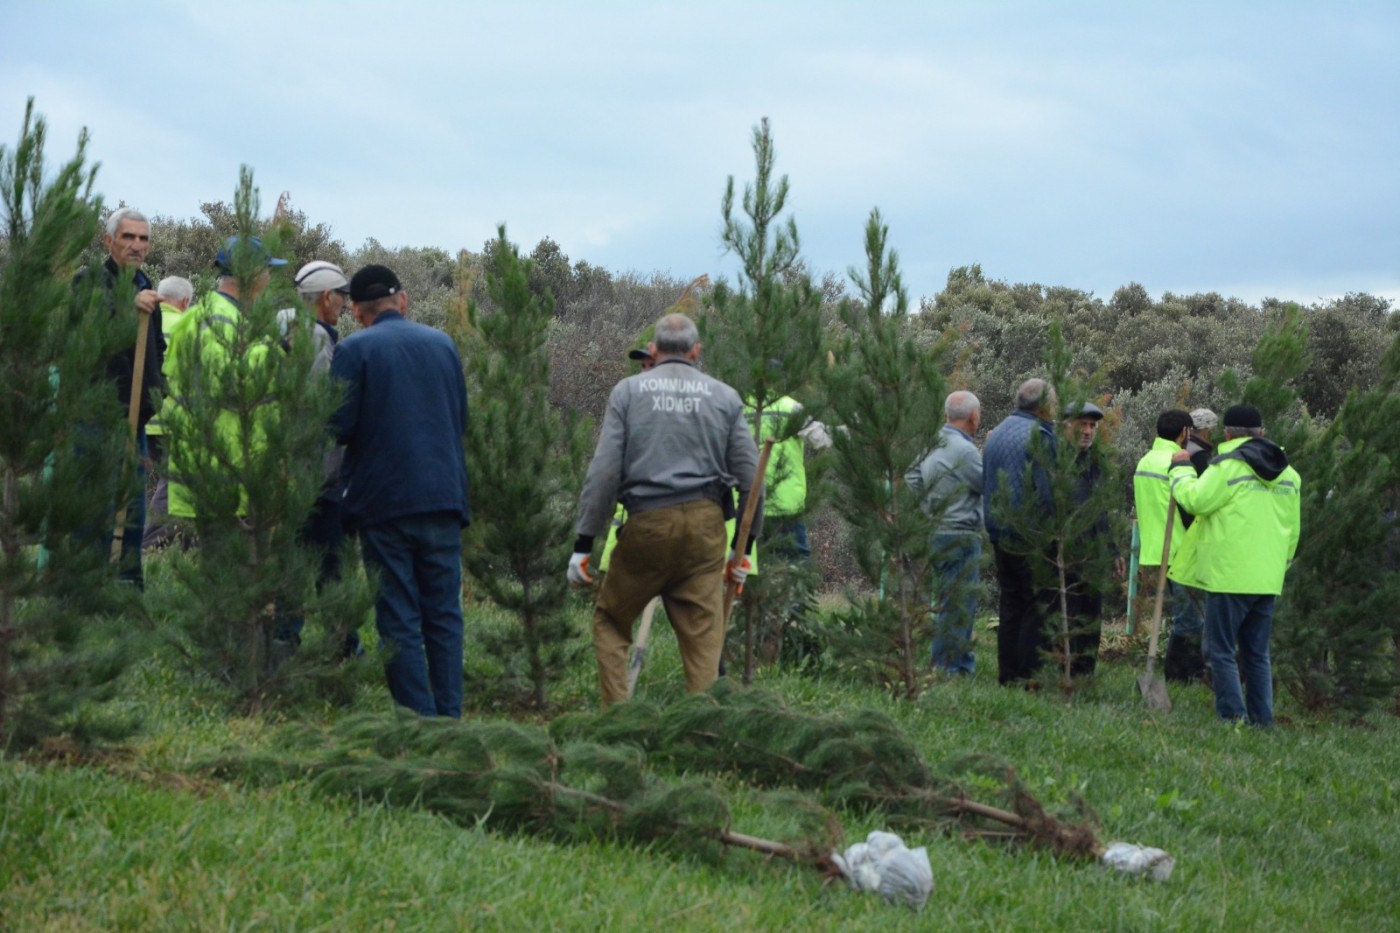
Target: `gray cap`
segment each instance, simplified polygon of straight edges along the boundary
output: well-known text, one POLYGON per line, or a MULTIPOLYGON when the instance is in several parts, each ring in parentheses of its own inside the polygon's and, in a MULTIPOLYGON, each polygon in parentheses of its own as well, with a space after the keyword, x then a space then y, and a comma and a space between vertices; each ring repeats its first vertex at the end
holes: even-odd
POLYGON ((1065 408, 1062 417, 1066 420, 1072 420, 1082 418, 1089 418, 1095 420, 1101 420, 1104 416, 1103 410, 1092 402, 1086 401, 1081 404, 1072 404, 1065 408))
POLYGON ((1199 408, 1190 412, 1194 428, 1197 430, 1209 430, 1215 428, 1218 424, 1218 419, 1215 413, 1206 408, 1199 408))

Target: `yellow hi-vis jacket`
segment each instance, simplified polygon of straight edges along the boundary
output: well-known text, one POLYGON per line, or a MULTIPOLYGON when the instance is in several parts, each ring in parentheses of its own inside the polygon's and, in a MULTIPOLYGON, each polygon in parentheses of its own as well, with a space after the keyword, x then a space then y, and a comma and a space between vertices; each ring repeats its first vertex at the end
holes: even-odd
MULTIPOLYGON (((1139 460, 1133 476, 1134 500, 1139 531, 1139 566, 1153 568, 1160 566, 1170 494, 1170 473, 1172 455, 1181 449, 1172 439, 1155 438, 1152 448, 1139 460)), ((1169 566, 1175 563, 1178 551, 1184 540, 1186 530, 1179 509, 1174 517, 1169 566)))
MULTIPOLYGON (((195 387, 182 386, 180 380, 193 369, 199 374, 201 395, 237 403, 231 396, 238 391, 231 377, 235 365, 230 348, 234 332, 241 319, 240 309, 228 296, 211 291, 183 315, 172 334, 163 367, 170 393, 162 412, 167 430, 181 442, 170 444, 169 514, 187 518, 195 517, 195 503, 189 490, 181 480, 196 466, 219 462, 222 458, 237 464, 262 449, 266 419, 273 416, 272 405, 263 405, 255 419, 251 449, 246 449, 240 437, 238 418, 233 409, 218 414, 212 443, 218 450, 194 442, 197 435, 187 407, 182 403, 183 393, 195 387), (194 367, 180 361, 194 352, 200 356, 194 367)), ((252 366, 267 365, 273 346, 260 342, 247 350, 246 363, 252 366)), ((240 490, 239 514, 245 513, 247 502, 246 490, 240 490)))
POLYGON ((1191 531, 1202 525, 1197 544, 1195 576, 1198 586, 1210 592, 1257 595, 1280 595, 1287 566, 1295 554, 1300 535, 1301 480, 1280 446, 1262 438, 1237 438, 1222 444, 1207 470, 1198 477, 1191 463, 1175 465, 1170 472, 1173 494, 1195 517, 1191 531))

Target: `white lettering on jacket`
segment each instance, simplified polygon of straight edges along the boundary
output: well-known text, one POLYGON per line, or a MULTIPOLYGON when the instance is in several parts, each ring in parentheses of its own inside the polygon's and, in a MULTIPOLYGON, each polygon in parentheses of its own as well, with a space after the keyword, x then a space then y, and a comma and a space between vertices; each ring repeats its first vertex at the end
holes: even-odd
POLYGON ((712 394, 709 384, 701 380, 659 377, 649 377, 637 381, 638 392, 668 392, 700 394, 707 396, 712 394))
POLYGON ((653 404, 652 411, 675 412, 690 414, 697 413, 700 409, 703 399, 692 397, 679 398, 672 396, 659 396, 653 396, 653 404))

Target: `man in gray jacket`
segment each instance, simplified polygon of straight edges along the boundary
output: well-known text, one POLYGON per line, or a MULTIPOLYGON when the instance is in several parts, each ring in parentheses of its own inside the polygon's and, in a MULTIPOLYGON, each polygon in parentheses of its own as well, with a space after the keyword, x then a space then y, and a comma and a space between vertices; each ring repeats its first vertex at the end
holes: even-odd
POLYGON ((930 540, 934 563, 935 611, 935 635, 932 648, 933 666, 948 673, 972 675, 975 668, 971 640, 978 602, 980 579, 983 468, 982 457, 973 440, 980 424, 980 400, 970 391, 955 391, 945 399, 946 423, 940 431, 940 443, 904 476, 909 489, 923 494, 921 506, 938 525, 930 540))
POLYGON ((656 361, 654 368, 618 382, 610 395, 602 432, 582 490, 576 541, 567 576, 574 587, 592 583, 587 569, 595 537, 605 532, 619 500, 628 512, 595 608, 593 631, 603 706, 626 699, 626 670, 634 621, 649 600, 660 594, 677 637, 689 692, 706 690, 716 679, 724 639, 723 590, 726 578, 742 586, 749 564, 745 556, 761 526, 761 509, 748 542, 736 543, 725 563, 725 520, 733 511, 733 488, 738 487, 740 511, 750 494, 757 465, 757 447, 745 423, 743 402, 732 388, 696 369, 701 348, 695 323, 685 315, 672 312, 657 322, 650 350, 656 361))

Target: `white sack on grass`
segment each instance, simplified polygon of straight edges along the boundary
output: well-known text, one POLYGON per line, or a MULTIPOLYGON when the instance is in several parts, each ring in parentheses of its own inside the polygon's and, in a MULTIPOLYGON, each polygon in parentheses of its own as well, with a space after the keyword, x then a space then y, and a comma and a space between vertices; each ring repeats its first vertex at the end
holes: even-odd
POLYGON ((907 849, 899 835, 873 830, 864 842, 851 845, 844 854, 832 853, 832 859, 852 888, 862 891, 877 891, 888 901, 899 901, 916 910, 922 909, 933 889, 933 877, 927 852, 924 846, 914 850, 907 849))
POLYGON ((1165 851, 1124 842, 1112 842, 1108 847, 1101 859, 1102 864, 1125 874, 1133 876, 1144 876, 1153 881, 1165 881, 1169 879, 1174 868, 1174 859, 1165 851))

